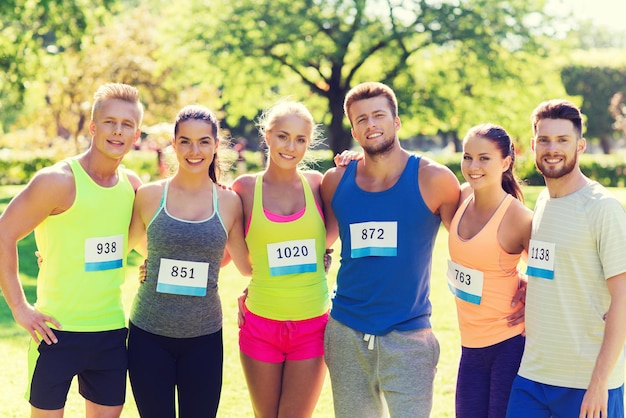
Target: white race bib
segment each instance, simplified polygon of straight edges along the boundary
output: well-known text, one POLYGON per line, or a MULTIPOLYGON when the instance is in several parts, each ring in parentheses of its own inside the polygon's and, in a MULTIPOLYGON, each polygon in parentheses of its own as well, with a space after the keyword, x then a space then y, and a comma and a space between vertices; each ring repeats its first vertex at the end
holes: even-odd
POLYGON ((157 285, 157 292, 192 296, 205 296, 208 281, 209 263, 203 262, 195 262, 162 258, 160 262, 157 285))
POLYGON ((317 268, 316 242, 314 238, 304 240, 293 240, 267 244, 268 262, 271 276, 277 276, 291 274, 310 272, 315 272, 317 268))
POLYGON ((123 267, 123 258, 125 253, 124 248, 124 235, 117 235, 113 236, 88 238, 85 241, 85 251, 84 255, 85 261, 85 271, 89 272, 116 269, 123 267))
POLYGON ((531 239, 529 245, 527 268, 526 275, 550 280, 554 279, 555 247, 555 243, 540 241, 531 239))
POLYGON ((475 304, 480 305, 482 297, 484 278, 484 273, 478 270, 468 268, 452 261, 448 259, 448 265, 447 276, 449 288, 454 295, 460 299, 475 304))
POLYGON ((385 256, 389 257, 397 255, 397 222, 373 222, 354 223, 350 225, 351 245, 351 258, 357 258, 372 256, 385 256))

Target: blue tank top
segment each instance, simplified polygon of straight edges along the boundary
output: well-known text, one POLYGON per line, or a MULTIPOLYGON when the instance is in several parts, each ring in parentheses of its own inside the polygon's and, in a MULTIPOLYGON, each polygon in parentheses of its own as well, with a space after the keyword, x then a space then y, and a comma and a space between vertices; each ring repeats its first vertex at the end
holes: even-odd
POLYGON ((338 222, 340 237, 342 243, 341 260, 331 312, 333 318, 347 326, 367 334, 384 335, 394 330, 403 331, 430 328, 431 305, 429 299, 432 252, 441 217, 432 213, 425 203, 419 190, 418 173, 420 158, 411 155, 397 183, 387 190, 379 192, 364 191, 355 183, 357 160, 350 163, 338 185, 332 200, 332 206, 338 222))

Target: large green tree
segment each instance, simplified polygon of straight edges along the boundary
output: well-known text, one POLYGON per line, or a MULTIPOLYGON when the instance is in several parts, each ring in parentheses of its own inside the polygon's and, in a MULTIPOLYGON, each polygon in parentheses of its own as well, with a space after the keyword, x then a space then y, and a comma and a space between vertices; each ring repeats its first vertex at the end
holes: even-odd
POLYGON ((42 55, 78 48, 83 35, 92 22, 96 22, 111 9, 117 0, 1 0, 0 5, 0 132, 17 117, 22 108, 26 91, 29 85, 47 70, 42 64, 42 55))
POLYGON ((587 117, 585 137, 598 139, 603 151, 607 154, 611 152, 613 145, 612 137, 614 132, 614 120, 609 111, 611 100, 615 93, 626 90, 626 67, 607 67, 591 65, 571 65, 563 68, 561 74, 564 85, 569 95, 580 95, 583 99, 581 111, 587 117))
MULTIPOLYGON (((244 101, 260 103, 268 100, 268 94, 307 97, 307 105, 318 106, 321 98, 325 101, 330 148, 337 152, 350 147, 352 139, 344 122, 342 106, 344 95, 355 83, 368 79, 379 80, 393 85, 399 77, 403 77, 415 54, 430 47, 455 48, 462 45, 475 53, 480 62, 500 69, 498 49, 504 48, 508 51, 523 50, 531 41, 535 30, 541 24, 543 0, 464 0, 455 2, 420 0, 276 0, 270 1, 248 0, 215 0, 208 5, 199 0, 189 10, 188 21, 197 23, 184 28, 190 30, 188 41, 207 53, 215 70, 213 79, 222 89, 222 100, 230 118, 238 118, 242 113, 240 103, 244 101)), ((402 104, 411 99, 411 91, 402 95, 402 104)))

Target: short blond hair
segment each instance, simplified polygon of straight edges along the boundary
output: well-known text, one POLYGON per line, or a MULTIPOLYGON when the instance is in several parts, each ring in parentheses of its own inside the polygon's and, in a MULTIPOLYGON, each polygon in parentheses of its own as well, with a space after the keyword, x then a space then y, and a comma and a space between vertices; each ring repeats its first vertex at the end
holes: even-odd
POLYGON ((94 100, 91 112, 91 119, 94 120, 95 113, 99 110, 103 102, 116 99, 125 101, 137 105, 138 115, 139 113, 138 126, 141 125, 144 111, 143 106, 140 100, 138 89, 127 84, 119 83, 106 83, 98 88, 94 94, 94 100))

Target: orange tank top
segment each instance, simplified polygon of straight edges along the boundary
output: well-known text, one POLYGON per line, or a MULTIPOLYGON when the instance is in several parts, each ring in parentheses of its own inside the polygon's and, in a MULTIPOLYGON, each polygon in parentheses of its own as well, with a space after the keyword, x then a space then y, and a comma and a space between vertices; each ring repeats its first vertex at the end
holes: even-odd
POLYGON ((519 308, 510 306, 513 297, 518 288, 519 282, 517 269, 521 254, 508 254, 501 246, 497 237, 499 226, 514 197, 508 194, 493 215, 480 231, 467 241, 458 235, 458 226, 469 204, 473 198, 473 194, 463 202, 457 211, 451 223, 448 241, 451 261, 448 275, 453 274, 455 270, 453 266, 457 267, 456 272, 465 270, 483 273, 473 275, 482 279, 482 286, 474 287, 473 292, 468 298, 461 295, 449 282, 449 286, 457 296, 455 298, 462 345, 469 348, 483 348, 504 341, 523 332, 524 323, 509 328, 507 317, 519 308))

